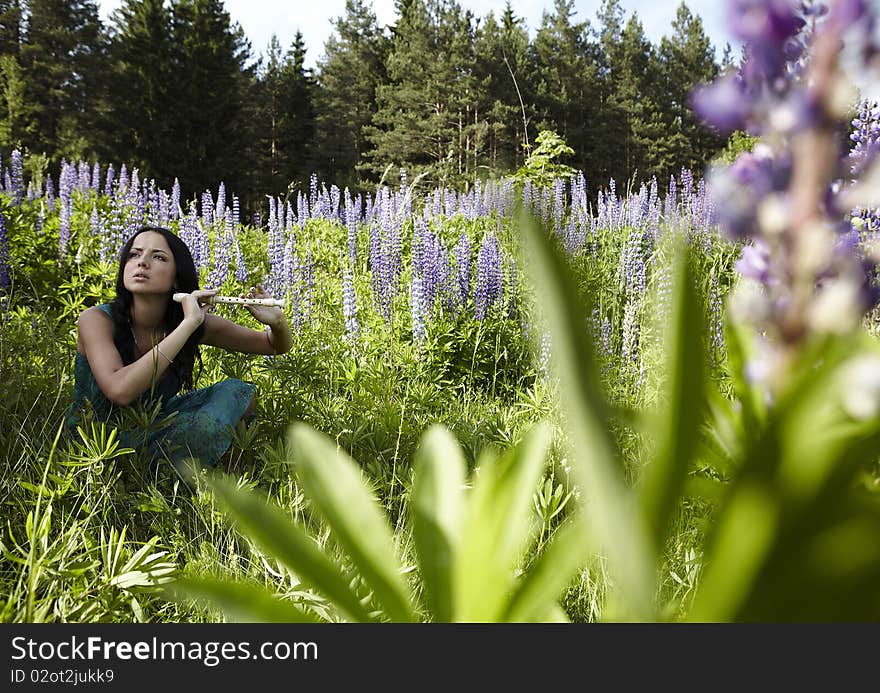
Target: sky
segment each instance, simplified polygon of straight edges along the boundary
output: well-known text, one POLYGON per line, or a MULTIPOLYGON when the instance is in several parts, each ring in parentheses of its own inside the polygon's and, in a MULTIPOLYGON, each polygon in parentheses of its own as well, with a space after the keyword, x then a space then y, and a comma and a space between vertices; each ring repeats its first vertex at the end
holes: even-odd
MULTIPOLYGON (((344 15, 345 0, 323 0, 319 3, 270 0, 225 0, 225 6, 232 19, 240 24, 251 43, 254 56, 265 52, 272 34, 276 34, 283 48, 289 47, 297 31, 301 31, 307 48, 306 67, 314 68, 324 52, 324 44, 333 31, 332 20, 344 15)), ((657 46, 662 36, 671 34, 671 25, 680 0, 620 0, 626 16, 637 12, 649 40, 657 46)), ((725 1, 721 0, 687 0, 687 5, 692 13, 699 16, 720 60, 725 43, 732 40, 725 30, 725 1)), ((552 12, 554 0, 516 0, 511 3, 517 16, 522 17, 532 37, 540 25, 543 12, 552 12)), ((472 11, 476 17, 483 18, 492 10, 498 17, 505 8, 505 0, 458 0, 461 6, 472 11)), ((593 26, 597 25, 596 16, 602 0, 575 0, 575 21, 589 20, 593 26)), ((394 0, 374 0, 373 9, 381 26, 395 23, 394 0)), ((112 11, 121 5, 121 0, 99 0, 101 17, 106 20, 112 11)))

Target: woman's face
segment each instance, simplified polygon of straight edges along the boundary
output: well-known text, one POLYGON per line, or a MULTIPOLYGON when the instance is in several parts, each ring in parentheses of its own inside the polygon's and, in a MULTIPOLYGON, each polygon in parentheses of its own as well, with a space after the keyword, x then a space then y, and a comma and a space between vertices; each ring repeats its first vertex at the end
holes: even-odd
POLYGON ((125 288, 135 295, 167 294, 172 291, 176 277, 176 265, 169 246, 163 235, 152 231, 147 231, 136 236, 125 262, 123 277, 125 288))

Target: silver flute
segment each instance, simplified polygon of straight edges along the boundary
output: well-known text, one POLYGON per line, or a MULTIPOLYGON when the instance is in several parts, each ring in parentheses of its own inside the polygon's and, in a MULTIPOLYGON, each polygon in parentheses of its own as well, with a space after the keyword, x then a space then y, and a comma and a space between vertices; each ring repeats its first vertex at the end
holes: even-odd
MULTIPOLYGON (((285 299, 265 298, 246 298, 219 296, 213 296, 199 297, 199 303, 208 305, 215 304, 228 304, 251 305, 276 306, 283 308, 285 304, 285 299)), ((177 302, 181 302, 188 293, 175 293, 171 298, 177 302)))

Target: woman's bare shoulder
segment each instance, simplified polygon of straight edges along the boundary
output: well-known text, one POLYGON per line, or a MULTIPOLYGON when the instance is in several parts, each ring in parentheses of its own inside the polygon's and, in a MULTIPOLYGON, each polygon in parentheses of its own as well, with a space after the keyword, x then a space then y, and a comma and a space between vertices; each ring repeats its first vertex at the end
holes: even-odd
POLYGON ((78 326, 87 328, 100 326, 101 327, 111 326, 113 321, 110 315, 97 306, 93 306, 83 310, 80 314, 78 321, 78 326))

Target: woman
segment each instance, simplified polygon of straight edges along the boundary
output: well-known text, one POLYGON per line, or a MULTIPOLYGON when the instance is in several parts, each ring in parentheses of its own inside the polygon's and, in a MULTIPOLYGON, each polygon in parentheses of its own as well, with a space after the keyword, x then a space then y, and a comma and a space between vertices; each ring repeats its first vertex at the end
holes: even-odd
MULTIPOLYGON (((234 351, 268 355, 288 352, 292 343, 290 329, 279 307, 244 306, 258 321, 271 327, 268 331, 251 330, 208 312, 198 301, 216 294, 216 290, 198 290, 198 275, 188 247, 173 233, 162 227, 146 226, 139 229, 121 248, 114 302, 86 309, 79 317, 73 400, 66 417, 67 432, 75 431, 83 409, 90 406, 102 421, 118 417, 119 410, 139 402, 145 404, 155 397, 162 398, 162 417, 177 412, 168 425, 154 431, 126 431, 119 436, 123 446, 144 447, 152 459, 167 458, 184 476, 190 472, 192 458, 204 465, 213 467, 231 443, 229 428, 253 413, 255 385, 231 378, 202 389, 193 390, 193 367, 197 357, 201 363, 199 343, 234 351), (179 304, 171 298, 178 291, 187 294, 179 304)), ((246 297, 266 297, 261 286, 253 287, 246 297)))

